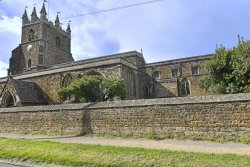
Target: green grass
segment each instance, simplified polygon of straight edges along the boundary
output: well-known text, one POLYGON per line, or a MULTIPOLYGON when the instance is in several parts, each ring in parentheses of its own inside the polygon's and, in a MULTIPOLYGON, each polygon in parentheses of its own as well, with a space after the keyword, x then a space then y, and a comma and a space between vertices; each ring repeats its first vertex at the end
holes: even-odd
POLYGON ((121 167, 126 166, 126 167, 153 166, 177 166, 184 167, 192 166, 207 167, 216 166, 220 167, 225 166, 225 167, 236 166, 238 167, 249 166, 250 162, 250 156, 241 156, 230 154, 222 154, 224 155, 216 154, 192 153, 170 151, 150 150, 139 148, 128 148, 93 145, 73 144, 65 144, 48 141, 38 141, 15 139, 10 139, 0 138, 0 159, 17 159, 21 161, 27 161, 35 163, 55 164, 69 166, 93 166, 106 167, 117 166, 121 167))
POLYGON ((19 131, 15 132, 11 131, 0 131, 0 133, 4 133, 21 134, 40 135, 47 136, 79 136, 96 137, 115 138, 115 137, 128 138, 136 138, 134 139, 143 138, 157 140, 171 139, 182 140, 204 141, 210 141, 220 143, 235 142, 247 144, 250 144, 250 136, 244 135, 239 135, 231 136, 220 134, 222 135, 200 135, 196 134, 184 135, 186 134, 175 135, 160 133, 153 131, 148 132, 142 135, 134 134, 88 134, 82 135, 84 134, 78 134, 58 133, 37 132, 19 131))
POLYGON ((215 136, 203 135, 193 135, 195 134, 187 135, 183 135, 175 136, 167 134, 161 134, 151 131, 153 132, 149 132, 142 136, 140 136, 132 134, 129 135, 128 133, 127 135, 121 134, 122 135, 117 134, 113 135, 109 134, 88 134, 83 136, 94 137, 101 137, 112 138, 116 137, 127 138, 143 138, 157 140, 171 139, 182 140, 204 141, 210 141, 220 143, 235 142, 247 144, 250 144, 250 136, 245 136, 241 135, 237 136, 233 136, 219 135, 215 136))
POLYGON ((152 139, 157 140, 170 139, 185 140, 202 141, 210 141, 220 143, 233 142, 237 142, 246 144, 250 144, 250 136, 245 136, 241 135, 237 136, 217 135, 218 136, 208 135, 193 135, 195 134, 187 135, 173 136, 171 135, 159 134, 152 132, 150 133, 148 133, 146 137, 152 139))
POLYGON ((217 136, 207 136, 195 135, 192 135, 185 137, 186 136, 178 138, 181 139, 186 139, 202 141, 209 141, 221 143, 232 142, 237 142, 246 144, 250 144, 250 136, 227 136, 223 135, 217 136))

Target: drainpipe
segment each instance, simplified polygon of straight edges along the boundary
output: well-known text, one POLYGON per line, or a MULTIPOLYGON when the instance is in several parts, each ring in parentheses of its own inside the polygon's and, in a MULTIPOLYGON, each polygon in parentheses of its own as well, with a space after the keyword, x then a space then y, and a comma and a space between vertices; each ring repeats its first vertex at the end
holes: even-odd
POLYGON ((156 70, 155 67, 152 66, 151 69, 152 67, 152 76, 153 86, 152 84, 153 88, 153 92, 152 96, 154 96, 151 98, 155 98, 155 81, 156 83, 155 74, 156 70))

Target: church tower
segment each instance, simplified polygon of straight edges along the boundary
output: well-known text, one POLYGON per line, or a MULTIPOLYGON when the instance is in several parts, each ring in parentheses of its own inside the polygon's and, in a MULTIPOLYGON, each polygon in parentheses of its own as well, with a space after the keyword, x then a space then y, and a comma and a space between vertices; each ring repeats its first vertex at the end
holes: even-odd
POLYGON ((71 30, 69 24, 66 31, 62 30, 58 14, 55 20, 55 24, 47 19, 47 14, 44 2, 40 12, 40 17, 37 16, 36 7, 34 7, 31 15, 31 19, 29 19, 27 13, 26 8, 22 18, 22 29, 21 44, 17 48, 12 51, 12 55, 10 59, 9 75, 14 75, 32 71, 38 71, 52 66, 57 64, 74 61, 71 52, 71 30))

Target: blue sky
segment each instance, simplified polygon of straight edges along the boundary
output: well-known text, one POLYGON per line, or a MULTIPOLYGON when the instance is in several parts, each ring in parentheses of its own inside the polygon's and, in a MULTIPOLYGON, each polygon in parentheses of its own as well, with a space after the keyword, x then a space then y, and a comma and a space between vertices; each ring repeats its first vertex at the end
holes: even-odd
MULTIPOLYGON (((73 57, 77 60, 134 50, 139 51, 143 49, 144 56, 147 62, 152 62, 214 53, 216 44, 222 44, 228 48, 237 44, 237 35, 239 34, 246 39, 250 39, 250 0, 165 0, 159 2, 137 7, 81 17, 71 18, 72 34, 72 49, 73 57)), ((0 0, 0 77, 6 75, 6 70, 8 67, 8 61, 11 55, 11 51, 20 44, 21 35, 21 20, 25 7, 28 6, 27 12, 30 17, 35 2, 38 15, 42 5, 42 0, 0 0)), ((143 2, 149 0, 66 0, 62 1, 56 0, 49 0, 49 5, 50 20, 54 21, 57 12, 61 12, 60 18, 92 12, 98 10, 107 9, 130 4, 143 2)), ((65 30, 69 19, 61 19, 65 30)))

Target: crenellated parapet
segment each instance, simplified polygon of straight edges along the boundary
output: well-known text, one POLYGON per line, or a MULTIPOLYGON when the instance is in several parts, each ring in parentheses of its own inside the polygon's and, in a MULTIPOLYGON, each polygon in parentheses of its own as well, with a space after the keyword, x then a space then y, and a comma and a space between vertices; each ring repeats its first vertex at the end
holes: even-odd
POLYGON ((44 2, 43 4, 40 13, 40 17, 38 17, 36 7, 34 7, 32 12, 31 15, 31 19, 29 19, 27 12, 27 6, 25 9, 22 19, 22 25, 23 27, 28 25, 37 23, 42 22, 44 22, 48 24, 54 28, 55 28, 60 31, 67 34, 71 34, 71 31, 69 23, 68 26, 66 30, 64 30, 62 29, 60 19, 58 13, 55 20, 53 24, 53 22, 48 20, 47 15, 47 13, 46 8, 44 2))

